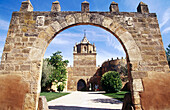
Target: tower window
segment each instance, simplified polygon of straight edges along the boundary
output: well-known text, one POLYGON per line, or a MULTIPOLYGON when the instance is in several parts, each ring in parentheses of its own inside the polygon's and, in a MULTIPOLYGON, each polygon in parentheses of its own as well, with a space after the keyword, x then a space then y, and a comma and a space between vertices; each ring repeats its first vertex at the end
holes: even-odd
POLYGON ((86 47, 84 47, 84 51, 86 51, 86 47))

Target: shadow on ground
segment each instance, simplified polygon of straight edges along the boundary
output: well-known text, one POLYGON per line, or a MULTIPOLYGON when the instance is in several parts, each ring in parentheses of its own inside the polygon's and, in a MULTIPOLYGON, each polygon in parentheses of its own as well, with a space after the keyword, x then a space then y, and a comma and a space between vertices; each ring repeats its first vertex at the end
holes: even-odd
POLYGON ((55 105, 57 106, 49 106, 49 109, 52 110, 122 110, 120 109, 111 109, 97 108, 93 108, 85 107, 71 106, 61 106, 55 105))
POLYGON ((95 99, 91 101, 94 101, 92 102, 99 103, 105 103, 116 104, 123 103, 121 101, 114 99, 95 99))

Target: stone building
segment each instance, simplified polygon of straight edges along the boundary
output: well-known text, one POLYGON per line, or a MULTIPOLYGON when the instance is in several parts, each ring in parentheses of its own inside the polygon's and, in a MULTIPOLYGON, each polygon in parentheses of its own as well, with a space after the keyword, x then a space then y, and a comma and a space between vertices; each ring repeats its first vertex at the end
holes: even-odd
POLYGON ((124 86, 128 81, 128 76, 127 76, 123 74, 122 73, 122 69, 125 69, 126 65, 127 67, 127 63, 126 59, 123 59, 123 56, 120 60, 119 58, 113 59, 113 57, 110 61, 108 58, 108 61, 103 62, 101 66, 102 67, 99 67, 94 75, 91 79, 92 80, 90 80, 93 85, 98 85, 98 89, 101 90, 102 90, 102 88, 100 82, 101 78, 103 74, 109 71, 114 71, 119 72, 121 77, 123 87, 122 85, 123 88, 124 86))
MULTIPOLYGON (((77 91, 84 90, 95 90, 95 87, 96 85, 99 90, 103 90, 102 89, 100 82, 102 75, 106 72, 111 71, 115 71, 120 72, 121 70, 121 66, 125 66, 127 63, 126 59, 118 59, 120 58, 115 59, 111 58, 113 59, 103 62, 103 63, 101 67, 96 67, 96 57, 97 53, 96 52, 96 48, 94 44, 92 45, 88 40, 85 34, 84 33, 84 37, 81 42, 77 44, 77 42, 73 48, 73 67, 69 67, 67 68, 68 74, 67 87, 68 88, 64 90, 70 91, 74 91, 79 90, 77 91)), ((123 81, 123 86, 126 82, 123 81)))
POLYGON ((84 37, 80 43, 76 43, 73 49, 73 67, 69 67, 67 68, 68 74, 67 89, 68 91, 85 90, 89 90, 90 84, 89 79, 95 74, 97 69, 96 64, 96 54, 97 56, 95 44, 91 44, 88 40, 86 36, 86 34, 84 34, 84 37))

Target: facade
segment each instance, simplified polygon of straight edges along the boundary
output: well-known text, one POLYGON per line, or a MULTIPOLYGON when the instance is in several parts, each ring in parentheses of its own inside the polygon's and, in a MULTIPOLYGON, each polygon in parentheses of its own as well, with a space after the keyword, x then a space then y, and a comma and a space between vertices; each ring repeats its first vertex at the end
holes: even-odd
POLYGON ((95 44, 91 44, 88 40, 85 34, 84 33, 84 37, 80 43, 76 43, 73 49, 73 67, 69 67, 67 68, 68 74, 67 89, 68 91, 85 90, 89 90, 90 88, 90 79, 95 73, 97 69, 96 64, 96 54, 97 56, 95 44))

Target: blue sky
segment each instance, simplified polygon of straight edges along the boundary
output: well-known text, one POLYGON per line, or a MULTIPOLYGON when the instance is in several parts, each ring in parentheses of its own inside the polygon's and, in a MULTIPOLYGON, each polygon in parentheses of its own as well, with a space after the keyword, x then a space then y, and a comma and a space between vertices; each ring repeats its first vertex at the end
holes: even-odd
MULTIPOLYGON (((92 26, 88 26, 84 25, 85 26, 76 26, 68 29, 62 32, 52 41, 47 49, 44 57, 48 57, 58 50, 62 51, 63 53, 64 59, 68 59, 71 63, 68 65, 72 65, 72 50, 75 43, 76 42, 80 42, 84 35, 84 29, 86 29, 87 36, 88 40, 92 43, 95 43, 97 50, 98 55, 97 56, 97 65, 101 65, 103 61, 107 60, 108 59, 119 57, 125 57, 125 54, 120 44, 115 37, 108 32, 100 28, 92 26)), ((170 0, 143 0, 144 3, 148 4, 150 12, 151 13, 156 13, 158 18, 159 25, 161 30, 163 42, 165 49, 170 43, 170 0)), ((0 57, 1 57, 3 50, 6 37, 11 17, 13 11, 19 11, 21 4, 23 0, 0 0, 0 57)), ((119 5, 119 11, 122 12, 136 12, 136 9, 138 5, 141 0, 115 0, 119 5)), ((80 11, 81 9, 81 3, 85 0, 59 0, 61 7, 61 11, 80 11)), ((90 11, 109 11, 109 7, 112 0, 87 0, 90 4, 90 11)), ((50 11, 51 9, 52 2, 56 1, 54 0, 31 0, 31 2, 34 8, 34 11, 50 11)))

